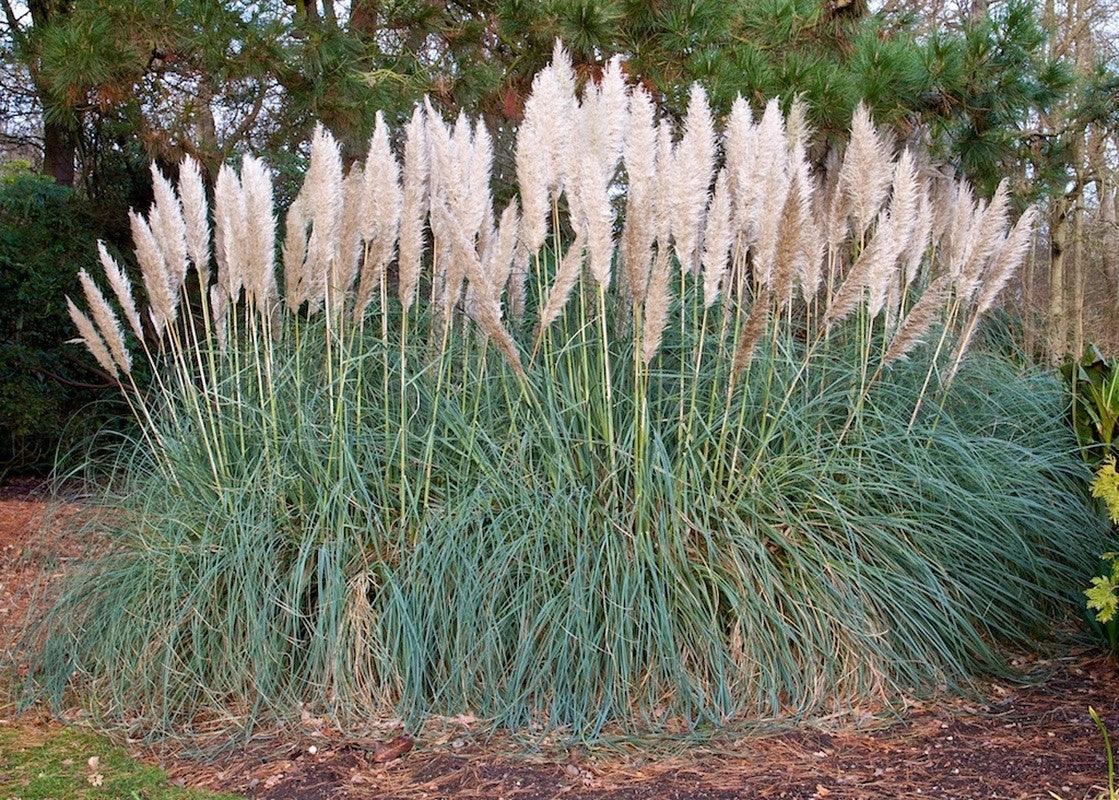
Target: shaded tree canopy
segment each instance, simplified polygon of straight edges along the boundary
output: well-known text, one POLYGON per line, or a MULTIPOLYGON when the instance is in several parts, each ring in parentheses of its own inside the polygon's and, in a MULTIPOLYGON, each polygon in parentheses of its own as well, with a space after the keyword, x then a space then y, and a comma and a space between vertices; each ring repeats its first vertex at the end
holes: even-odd
POLYGON ((171 163, 190 151, 210 167, 247 149, 266 152, 280 167, 297 156, 316 118, 336 132, 353 158, 361 154, 378 108, 397 120, 426 93, 451 115, 462 109, 485 116, 495 130, 518 117, 533 74, 548 61, 555 38, 568 44, 582 77, 592 77, 611 54, 622 53, 628 75, 658 93, 670 113, 680 112, 691 82, 702 81, 723 111, 738 93, 759 107, 768 97, 803 95, 811 110, 811 122, 825 138, 842 131, 860 99, 903 137, 925 136, 941 154, 986 185, 1030 159, 1056 161, 1062 144, 1030 135, 1031 119, 1075 90, 1082 116, 1114 114, 1114 77, 1102 69, 1090 86, 1075 83, 1067 59, 1046 49, 1046 33, 1032 7, 1016 0, 950 27, 927 28, 914 10, 869 11, 864 0, 593 0, 534 2, 526 0, 217 2, 213 0, 125 0, 108 4, 92 0, 0 0, 5 12, 4 81, 21 89, 7 105, 6 141, 33 145, 46 171, 69 183, 62 161, 79 165, 75 178, 90 195, 123 204, 147 156, 171 163))

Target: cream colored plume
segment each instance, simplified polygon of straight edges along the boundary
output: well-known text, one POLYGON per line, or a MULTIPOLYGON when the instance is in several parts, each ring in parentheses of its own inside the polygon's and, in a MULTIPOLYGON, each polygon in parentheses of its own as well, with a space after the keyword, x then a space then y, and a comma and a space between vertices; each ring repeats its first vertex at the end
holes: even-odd
POLYGON ((549 123, 543 132, 547 138, 549 157, 551 162, 550 173, 551 189, 558 194, 565 186, 569 165, 569 153, 572 131, 571 126, 562 122, 573 121, 577 117, 576 79, 570 56, 558 38, 554 44, 552 61, 547 73, 549 77, 546 82, 549 92, 547 102, 549 123))
POLYGON ((172 290, 177 293, 185 279, 188 262, 187 257, 186 227, 180 202, 171 184, 153 162, 149 165, 153 183, 154 202, 149 213, 149 222, 165 260, 172 283, 172 290))
POLYGON ((978 292, 976 302, 976 314, 981 315, 987 312, 994 304, 999 295, 1009 282, 1026 257, 1031 245, 1036 216, 1036 207, 1030 206, 1023 213, 1015 225, 1003 240, 996 247, 978 292))
POLYGON ((84 269, 79 271, 79 280, 90 312, 101 336, 107 346, 113 361, 125 375, 131 374, 132 362, 124 341, 124 335, 118 319, 103 294, 84 269))
POLYGON ((239 297, 245 279, 247 235, 247 210, 240 180, 230 165, 222 165, 218 173, 215 186, 215 222, 216 238, 221 249, 221 256, 218 260, 218 282, 223 288, 227 297, 235 304, 239 297))
POLYGON ((888 272, 887 265, 891 264, 896 255, 896 250, 890 240, 887 211, 879 211, 878 221, 874 234, 862 250, 845 278, 833 296, 823 319, 824 326, 828 329, 843 321, 858 307, 875 277, 888 272))
POLYGON ((823 183, 820 199, 820 214, 822 222, 824 240, 829 250, 836 251, 846 239, 849 231, 847 197, 840 180, 842 163, 835 146, 829 148, 824 167, 823 183))
POLYGON ((875 232, 875 239, 882 241, 882 247, 875 250, 876 258, 869 264, 865 287, 869 290, 868 311, 872 318, 881 313, 892 290, 899 283, 898 258, 908 244, 916 220, 918 193, 917 174, 911 151, 905 149, 894 166, 892 189, 888 215, 883 225, 883 230, 875 232))
POLYGON ((198 275, 200 286, 207 287, 209 280, 210 243, 209 212, 205 189, 199 165, 195 159, 188 154, 180 165, 179 188, 184 217, 187 253, 198 275))
POLYGON ((940 247, 947 230, 951 223, 960 186, 956 181, 942 177, 933 179, 930 194, 930 200, 932 216, 930 236, 931 244, 940 247))
MULTIPOLYGON (((365 223, 363 216, 364 169, 361 163, 355 162, 346 174, 342 184, 343 200, 339 239, 339 247, 330 275, 330 304, 333 312, 340 313, 354 285, 360 262, 365 261, 362 243, 362 229, 365 223)), ((359 319, 361 315, 357 310, 360 305, 362 313, 369 300, 370 289, 363 295, 360 287, 354 306, 354 319, 359 319)))
POLYGON ((780 309, 793 300, 794 278, 803 274, 806 251, 802 238, 806 231, 807 210, 805 206, 805 197, 801 182, 805 179, 796 168, 791 173, 779 218, 775 250, 775 258, 771 284, 772 294, 780 309))
POLYGON ((852 119, 850 136, 840 174, 840 183, 845 194, 856 237, 861 237, 875 218, 887 195, 891 180, 890 158, 889 147, 877 131, 865 105, 860 102, 852 119))
POLYGON ((756 208, 754 252, 754 267, 757 281, 761 285, 768 285, 773 278, 779 225, 786 195, 788 178, 786 171, 788 157, 783 119, 776 99, 771 99, 767 105, 757 128, 756 139, 758 148, 755 173, 752 179, 759 188, 759 198, 756 208))
POLYGON ((267 167, 260 159, 246 155, 242 164, 241 179, 246 215, 245 244, 245 278, 246 288, 261 314, 267 317, 278 298, 275 270, 275 242, 276 238, 272 180, 267 167))
POLYGON ((83 342, 100 367, 115 379, 119 375, 118 370, 104 342, 96 330, 91 320, 77 308, 68 296, 66 300, 68 312, 83 342))
POLYGON ((772 300, 769 286, 764 286, 758 294, 739 335, 732 361, 732 379, 736 379, 743 372, 750 362, 757 345, 766 331, 771 313, 772 300))
POLYGON ((614 213, 609 194, 609 181, 600 162, 592 157, 585 157, 577 174, 577 192, 580 198, 579 206, 584 218, 589 271, 597 284, 604 290, 609 288, 614 247, 613 235, 614 213))
POLYGON ((742 234, 748 242, 753 237, 753 225, 756 218, 756 207, 759 196, 759 188, 754 181, 756 170, 757 146, 751 108, 746 100, 739 95, 733 103, 726 125, 725 138, 725 160, 729 187, 733 200, 732 222, 734 234, 742 234))
POLYGON ((934 280, 925 290, 909 312, 894 336, 882 360, 884 366, 906 357, 911 350, 918 345, 936 321, 949 296, 951 288, 951 277, 945 274, 934 280))
POLYGON ((491 183, 493 156, 492 138, 482 119, 477 119, 474 124, 473 133, 469 141, 469 165, 466 182, 462 185, 466 195, 461 199, 462 205, 459 213, 468 235, 472 229, 477 235, 488 235, 491 229, 494 216, 491 183))
POLYGON ((624 147, 624 160, 628 182, 623 236, 625 251, 623 261, 627 286, 634 304, 641 305, 644 301, 653 246, 656 235, 657 174, 656 163, 657 133, 653 100, 643 87, 637 86, 630 96, 630 109, 624 147))
POLYGON ((129 217, 136 258, 139 265, 150 308, 149 313, 157 336, 162 336, 166 326, 173 323, 177 317, 177 301, 171 287, 171 280, 161 252, 147 221, 137 213, 130 211, 129 217))
POLYGON ((577 134, 581 146, 598 159, 601 171, 611 180, 623 153, 628 113, 628 94, 621 68, 621 56, 616 56, 608 62, 598 83, 589 82, 585 89, 583 99, 579 106, 579 121, 577 134))
POLYGON ((933 223, 932 204, 927 189, 922 186, 919 191, 915 221, 909 240, 899 258, 901 265, 904 286, 910 286, 917 278, 926 252, 929 246, 933 223))
POLYGON ((672 233, 672 218, 674 207, 674 197, 676 181, 676 146, 674 142, 671 125, 663 119, 658 126, 657 132, 656 171, 656 195, 654 225, 654 235, 658 248, 668 250, 672 233))
POLYGON ((519 354, 511 335, 501 322, 500 302, 478 256, 475 243, 467 230, 457 227, 457 220, 450 220, 452 239, 451 245, 456 260, 461 260, 464 272, 470 283, 472 301, 470 305, 471 315, 489 339, 493 341, 519 376, 524 376, 519 354))
POLYGON ((228 344, 228 322, 227 315, 229 308, 229 302, 223 288, 218 284, 213 284, 209 291, 210 304, 213 316, 214 336, 220 352, 225 352, 228 344))
POLYGON ((546 240, 550 207, 549 189, 552 184, 550 145, 546 127, 555 123, 549 117, 551 96, 546 82, 548 78, 546 71, 537 74, 533 81, 532 90, 525 103, 524 118, 517 132, 515 155, 515 163, 522 208, 522 237, 527 251, 531 254, 538 252, 546 240))
POLYGON ((658 250, 653 262, 645 300, 643 315, 642 350, 643 360, 646 365, 650 364, 660 347, 672 300, 672 285, 668 245, 658 244, 658 250))
POLYGON ((699 240, 704 212, 707 206, 716 158, 716 141, 713 120, 706 93, 699 84, 692 84, 683 135, 676 150, 674 160, 675 188, 671 225, 676 254, 682 270, 695 272, 699 265, 699 240))
POLYGON ((428 196, 427 191, 429 164, 424 112, 417 104, 405 131, 403 180, 399 242, 399 259, 398 296, 404 308, 409 308, 414 301, 421 272, 424 246, 424 222, 427 215, 428 196))
POLYGON ((315 311, 322 303, 327 293, 327 282, 340 251, 341 224, 342 208, 344 200, 342 159, 339 145, 331 134, 320 125, 316 125, 312 140, 309 166, 301 193, 305 200, 305 208, 311 220, 311 231, 303 277, 302 298, 309 303, 310 310, 315 311))
POLYGON ((108 252, 103 242, 98 240, 97 245, 99 257, 108 281, 115 295, 129 326, 138 339, 143 339, 143 334, 141 322, 134 298, 131 283, 126 273, 108 252))
POLYGON ((363 185, 361 201, 362 238, 367 244, 381 239, 395 239, 400 219, 402 196, 399 165, 392 151, 389 130, 380 111, 375 116, 374 131, 370 141, 363 173, 363 185))
POLYGON ((702 253, 704 306, 709 309, 718 298, 727 268, 728 255, 733 235, 731 225, 732 201, 728 173, 724 167, 717 175, 713 197, 707 212, 702 253))
POLYGON ((802 154, 806 151, 809 140, 813 132, 808 119, 808 106, 804 101, 802 95, 798 93, 791 102, 786 119, 786 142, 788 151, 791 157, 798 152, 802 154))
POLYGON ((519 242, 520 219, 518 201, 513 197, 502 212, 497 228, 493 243, 488 252, 485 267, 496 297, 500 298, 503 287, 509 282, 519 242))
POLYGON ((585 243, 582 235, 576 235, 560 262, 541 311, 538 326, 538 338, 563 313, 573 288, 579 277, 582 267, 585 243))
POLYGON ((957 295, 965 301, 971 298, 979 286, 984 273, 997 245, 1002 239, 1008 223, 1009 201, 1006 179, 1002 179, 994 194, 975 223, 973 229, 974 244, 959 271, 956 289, 957 295))
POLYGON ((951 206, 942 212, 946 218, 942 240, 933 239, 935 244, 939 242, 943 255, 942 259, 947 265, 947 271, 957 279, 961 276, 962 270, 976 244, 977 221, 980 217, 982 210, 981 204, 977 205, 970 185, 962 179, 955 187, 951 195, 951 206))
POLYGON ((355 319, 360 317, 370 302, 373 291, 385 278, 387 266, 394 254, 400 225, 403 197, 400 181, 399 165, 392 151, 388 130, 380 113, 378 114, 364 169, 361 208, 363 228, 361 235, 365 248, 354 311, 355 319))
POLYGON ((285 236, 282 248, 282 253, 284 272, 284 289, 285 301, 290 311, 296 312, 304 300, 302 294, 303 274, 307 249, 309 220, 302 195, 297 195, 289 207, 285 219, 285 236))
POLYGON ((800 251, 797 276, 803 300, 810 303, 819 293, 824 281, 824 273, 826 242, 823 225, 819 215, 814 211, 822 204, 818 184, 805 175, 805 187, 802 191, 802 230, 799 237, 800 251))

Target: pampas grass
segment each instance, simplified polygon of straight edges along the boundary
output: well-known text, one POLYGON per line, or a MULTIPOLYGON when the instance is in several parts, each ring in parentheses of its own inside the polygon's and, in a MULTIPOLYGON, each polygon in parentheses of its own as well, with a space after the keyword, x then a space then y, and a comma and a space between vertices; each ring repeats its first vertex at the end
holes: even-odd
POLYGON ((629 89, 618 61, 581 87, 562 47, 534 83, 515 147, 519 194, 496 214, 491 184, 494 149, 487 128, 463 114, 449 125, 430 102, 416 108, 399 137, 378 116, 365 161, 344 175, 339 145, 322 126, 313 131, 305 180, 283 216, 283 307, 279 301, 271 172, 252 156, 218 171, 209 203, 197 165, 183 164, 178 190, 157 173, 155 206, 130 217, 145 297, 139 304, 123 270, 101 249, 111 299, 83 273, 87 313, 68 304, 82 342, 136 410, 136 434, 113 440, 115 477, 101 498, 111 546, 71 577, 57 603, 31 632, 30 695, 60 699, 74 688, 102 718, 141 736, 240 731, 314 712, 346 726, 398 714, 413 729, 429 715, 474 714, 500 726, 544 725, 569 738, 761 717, 828 714, 1008 670, 1004 647, 1032 647, 1099 548, 1103 525, 1074 487, 1082 478, 1055 381, 974 346, 975 332, 1020 263, 1034 223, 1031 211, 1006 235, 1005 189, 982 206, 965 183, 940 179, 928 197, 909 150, 894 156, 861 107, 842 163, 810 164, 806 107, 736 103, 720 138, 701 88, 693 89, 681 137, 644 89, 629 89), (194 263, 201 292, 183 291, 186 263, 194 263))

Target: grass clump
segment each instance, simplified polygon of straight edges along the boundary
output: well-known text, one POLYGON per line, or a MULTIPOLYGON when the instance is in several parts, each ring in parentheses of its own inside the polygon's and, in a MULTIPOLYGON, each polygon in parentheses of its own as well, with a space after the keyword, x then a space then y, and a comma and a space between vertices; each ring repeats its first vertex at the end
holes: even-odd
POLYGON ((138 434, 115 444, 114 480, 104 496, 110 551, 72 576, 62 597, 33 632, 32 697, 79 689, 101 718, 149 734, 198 733, 291 717, 305 703, 346 723, 375 716, 471 713, 511 727, 537 722, 593 738, 611 724, 640 729, 720 723, 735 717, 816 713, 935 688, 1004 667, 1004 648, 1035 646, 1098 551, 1103 523, 1087 501, 1058 381, 996 355, 967 351, 981 320, 1021 259, 1031 214, 1007 231, 1005 193, 977 203, 962 183, 932 192, 907 151, 895 158, 861 111, 846 158, 831 177, 813 175, 804 157, 803 109, 769 106, 756 124, 740 103, 720 140, 697 88, 679 146, 643 91, 626 89, 615 64, 577 100, 561 51, 536 84, 517 143, 520 201, 495 218, 489 198, 489 134, 462 117, 452 128, 418 108, 406 133, 400 170, 381 122, 365 162, 344 175, 337 145, 317 131, 305 185, 287 215, 282 293, 275 272, 270 178, 258 161, 219 173, 214 204, 216 282, 211 282, 208 214, 194 167, 185 165, 178 192, 156 172, 156 206, 133 222, 149 306, 144 322, 121 270, 105 255, 107 276, 137 351, 93 280, 85 278, 92 319, 72 308, 80 334, 136 410, 138 434), (630 191, 618 249, 610 197, 622 162, 630 191), (133 350, 155 363, 156 384, 142 391, 130 380, 133 350), (577 122, 569 140, 544 123, 561 111, 577 122), (574 166, 562 159, 574 140, 585 145, 574 166))

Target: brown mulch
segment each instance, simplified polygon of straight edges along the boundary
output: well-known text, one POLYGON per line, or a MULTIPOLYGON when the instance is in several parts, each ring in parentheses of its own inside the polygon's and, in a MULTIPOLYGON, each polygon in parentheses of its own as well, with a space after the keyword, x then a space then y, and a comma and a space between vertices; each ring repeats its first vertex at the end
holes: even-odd
MULTIPOLYGON (((1092 705, 1119 734, 1119 670, 1115 662, 1089 653, 1023 665, 1046 678, 1031 686, 991 683, 979 699, 950 698, 912 706, 898 720, 862 719, 862 725, 767 730, 688 748, 657 742, 589 749, 548 746, 542 753, 526 754, 525 747, 502 737, 488 739, 474 733, 474 720, 453 720, 413 741, 391 727, 356 738, 335 731, 326 721, 305 717, 302 730, 210 762, 192 761, 182 755, 160 753, 157 758, 178 783, 243 794, 264 800, 324 800, 328 798, 373 798, 391 800, 574 798, 578 800, 728 800, 732 798, 875 798, 1061 798, 1073 800, 1097 799, 1107 780, 1103 741, 1086 712, 1092 705)), ((0 490, 0 654, 12 655, 28 605, 45 577, 49 583, 84 546, 67 538, 58 520, 71 519, 78 510, 30 498, 25 486, 0 490)), ((54 726, 40 717, 0 720, 1 726, 54 726)))

